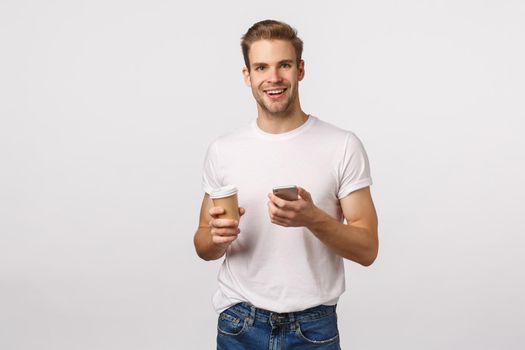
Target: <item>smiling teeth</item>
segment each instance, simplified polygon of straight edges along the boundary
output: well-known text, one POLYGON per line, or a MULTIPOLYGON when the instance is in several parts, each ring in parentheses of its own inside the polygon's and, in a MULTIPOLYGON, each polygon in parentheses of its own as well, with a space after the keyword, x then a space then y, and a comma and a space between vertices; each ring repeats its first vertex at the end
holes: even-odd
POLYGON ((280 90, 277 90, 267 91, 268 94, 279 94, 285 91, 284 90, 284 89, 280 90))

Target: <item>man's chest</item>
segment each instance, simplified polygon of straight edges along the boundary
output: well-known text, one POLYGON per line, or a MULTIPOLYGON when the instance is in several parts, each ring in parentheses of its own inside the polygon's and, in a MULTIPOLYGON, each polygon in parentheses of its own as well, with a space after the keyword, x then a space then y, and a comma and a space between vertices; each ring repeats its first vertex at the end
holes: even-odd
POLYGON ((337 198, 339 182, 333 156, 330 152, 314 149, 310 147, 295 148, 285 147, 275 147, 257 151, 246 149, 238 150, 235 160, 221 165, 222 185, 235 185, 239 190, 239 205, 258 210, 264 210, 268 201, 267 195, 271 192, 273 187, 287 185, 294 185, 302 187, 311 193, 314 203, 326 211, 336 216, 339 204, 337 198))

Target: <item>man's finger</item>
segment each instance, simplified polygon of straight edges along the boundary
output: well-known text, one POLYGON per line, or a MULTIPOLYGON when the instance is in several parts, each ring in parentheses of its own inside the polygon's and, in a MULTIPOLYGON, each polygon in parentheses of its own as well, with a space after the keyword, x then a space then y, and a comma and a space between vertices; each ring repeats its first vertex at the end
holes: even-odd
POLYGON ((212 226, 215 227, 219 228, 223 227, 227 228, 228 227, 234 227, 238 226, 238 222, 236 220, 226 219, 214 219, 212 222, 212 226))
POLYGON ((239 233, 240 235, 240 229, 224 228, 215 228, 213 229, 212 230, 212 234, 220 236, 237 236, 239 233))
POLYGON ((212 239, 215 244, 219 244, 230 243, 234 241, 237 237, 235 236, 214 236, 212 239))
POLYGON ((289 225, 287 221, 276 218, 270 219, 272 220, 270 221, 274 224, 285 227, 288 227, 289 225))
POLYGON ((286 205, 286 203, 287 201, 281 198, 280 198, 272 193, 269 193, 269 198, 276 206, 280 208, 284 208, 286 205))
POLYGON ((209 213, 211 216, 223 214, 225 211, 225 209, 221 207, 212 207, 209 209, 209 213))
POLYGON ((269 211, 271 217, 278 218, 289 219, 289 214, 285 211, 280 208, 277 207, 273 202, 269 201, 268 203, 269 211))
POLYGON ((311 197, 310 193, 305 190, 304 188, 300 187, 298 187, 298 193, 301 198, 307 201, 311 201, 311 197))

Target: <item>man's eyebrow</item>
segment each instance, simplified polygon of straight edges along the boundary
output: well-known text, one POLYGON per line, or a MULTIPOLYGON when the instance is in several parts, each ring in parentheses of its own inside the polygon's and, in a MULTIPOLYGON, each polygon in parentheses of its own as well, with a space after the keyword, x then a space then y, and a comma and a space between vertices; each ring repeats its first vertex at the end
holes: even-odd
MULTIPOLYGON (((285 60, 278 61, 277 64, 289 63, 293 63, 295 61, 292 59, 283 59, 285 60)), ((252 66, 268 66, 268 63, 260 62, 256 62, 252 63, 252 66)))

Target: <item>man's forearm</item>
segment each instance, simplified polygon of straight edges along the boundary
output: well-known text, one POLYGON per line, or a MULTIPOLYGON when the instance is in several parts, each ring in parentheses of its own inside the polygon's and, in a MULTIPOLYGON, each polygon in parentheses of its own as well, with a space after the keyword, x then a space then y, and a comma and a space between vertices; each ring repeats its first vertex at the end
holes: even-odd
POLYGON ((371 265, 377 256, 378 246, 377 229, 370 229, 350 224, 344 224, 336 220, 320 209, 317 209, 314 219, 311 224, 307 227, 312 233, 337 254, 344 258, 354 261, 362 265, 367 266, 371 265))
POLYGON ((196 251, 199 257, 206 261, 215 260, 221 258, 225 253, 228 245, 223 245, 215 244, 212 240, 211 230, 209 226, 200 226, 197 231, 194 238, 194 243, 196 251))

